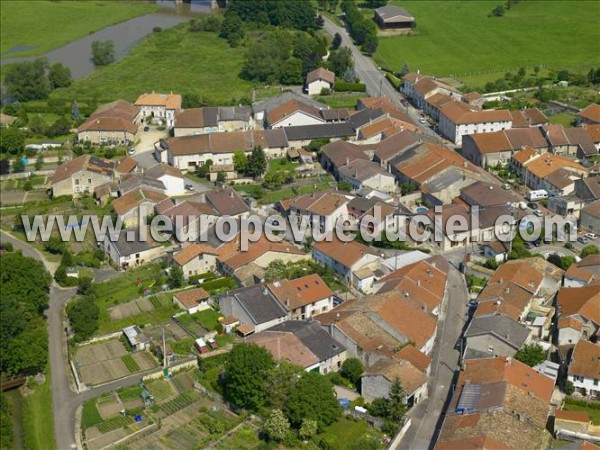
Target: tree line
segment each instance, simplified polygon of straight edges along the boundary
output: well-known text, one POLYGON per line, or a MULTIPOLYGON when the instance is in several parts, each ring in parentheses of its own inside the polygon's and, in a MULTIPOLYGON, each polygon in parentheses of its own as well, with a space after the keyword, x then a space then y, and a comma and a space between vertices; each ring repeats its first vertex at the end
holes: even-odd
POLYGON ((350 0, 344 0, 340 6, 345 14, 345 20, 348 26, 350 36, 352 37, 356 44, 360 46, 362 51, 370 55, 374 54, 378 46, 377 28, 373 20, 367 18, 363 15, 354 1, 350 0))
POLYGON ((25 256, 18 252, 6 252, 0 256, 0 363, 0 370, 9 375, 14 375, 24 373, 35 373, 43 371, 46 367, 48 355, 48 339, 44 311, 48 308, 50 276, 41 262, 25 256))

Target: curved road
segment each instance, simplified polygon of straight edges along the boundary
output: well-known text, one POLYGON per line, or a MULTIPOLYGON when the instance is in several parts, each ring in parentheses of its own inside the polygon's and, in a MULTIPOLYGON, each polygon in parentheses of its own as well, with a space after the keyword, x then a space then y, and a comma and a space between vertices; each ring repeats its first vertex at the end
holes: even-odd
MULTIPOLYGON (((49 307, 46 313, 48 328, 49 357, 51 376, 51 386, 56 449, 61 450, 76 448, 76 431, 75 417, 77 409, 85 400, 123 387, 138 384, 144 376, 154 371, 154 369, 134 374, 128 377, 78 393, 74 392, 71 388, 71 377, 68 360, 66 336, 64 329, 63 313, 66 302, 76 294, 76 288, 62 288, 53 281, 50 287, 49 296, 50 296, 49 307)), ((11 242, 14 248, 22 251, 23 255, 42 261, 51 274, 56 268, 57 264, 46 261, 36 249, 3 231, 0 234, 2 242, 11 242)), ((104 269, 95 272, 95 281, 104 281, 120 274, 112 269, 104 269)))
POLYGON ((422 132, 432 137, 439 139, 439 136, 429 127, 419 122, 420 112, 411 106, 405 107, 401 104, 401 100, 405 98, 397 91, 387 79, 384 74, 376 65, 372 59, 364 55, 354 44, 346 29, 333 23, 330 19, 324 17, 324 28, 332 37, 338 32, 342 38, 342 46, 349 48, 353 54, 355 72, 359 79, 365 83, 369 96, 374 97, 386 97, 392 100, 398 108, 406 111, 416 125, 420 128, 422 132))

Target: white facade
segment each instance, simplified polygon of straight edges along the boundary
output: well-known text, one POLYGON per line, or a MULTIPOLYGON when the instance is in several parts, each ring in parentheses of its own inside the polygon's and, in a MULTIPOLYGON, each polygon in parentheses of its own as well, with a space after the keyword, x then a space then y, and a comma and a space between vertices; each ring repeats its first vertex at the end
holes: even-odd
POLYGON ((271 128, 278 128, 295 126, 316 125, 326 123, 323 119, 315 117, 306 113, 303 111, 296 111, 291 114, 270 125, 271 128))
POLYGON ((581 331, 575 329, 571 327, 565 327, 558 330, 558 346, 569 345, 574 345, 578 343, 581 337, 581 331))
POLYGON ((575 389, 579 392, 585 391, 588 397, 596 397, 600 396, 600 380, 583 376, 578 375, 574 375, 568 374, 568 380, 572 382, 575 389))
POLYGON ((315 80, 307 85, 307 91, 308 95, 317 95, 321 94, 323 88, 324 89, 330 89, 330 90, 334 87, 329 82, 322 80, 315 80))
POLYGON ((440 114, 440 118, 438 126, 441 133, 458 146, 462 146, 462 137, 466 135, 495 132, 512 128, 512 120, 493 122, 487 122, 463 124, 456 124, 443 114, 440 114))
POLYGON ((167 127, 170 128, 174 127, 175 123, 175 109, 169 109, 163 105, 141 105, 140 108, 140 117, 143 119, 144 123, 153 123, 157 121, 164 122, 167 127))
POLYGON ((168 196, 174 196, 181 195, 185 193, 184 178, 175 176, 169 174, 165 174, 158 178, 158 180, 162 181, 166 189, 165 194, 168 196))

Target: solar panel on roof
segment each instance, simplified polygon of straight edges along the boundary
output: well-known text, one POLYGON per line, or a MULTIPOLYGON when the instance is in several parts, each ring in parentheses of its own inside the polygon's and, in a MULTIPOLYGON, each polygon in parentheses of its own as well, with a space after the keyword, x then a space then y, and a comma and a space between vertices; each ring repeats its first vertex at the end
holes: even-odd
POLYGON ((477 384, 466 384, 463 388, 458 404, 456 408, 456 412, 460 414, 467 414, 471 413, 475 411, 479 402, 480 397, 481 393, 481 385, 477 384))

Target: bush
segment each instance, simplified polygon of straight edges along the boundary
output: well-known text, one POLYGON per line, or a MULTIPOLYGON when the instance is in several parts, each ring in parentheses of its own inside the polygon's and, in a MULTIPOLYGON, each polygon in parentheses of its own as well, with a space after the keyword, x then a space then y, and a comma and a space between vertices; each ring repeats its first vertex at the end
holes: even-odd
POLYGON ((334 85, 334 90, 338 92, 366 92, 366 85, 362 83, 350 83, 343 81, 336 81, 334 85))

